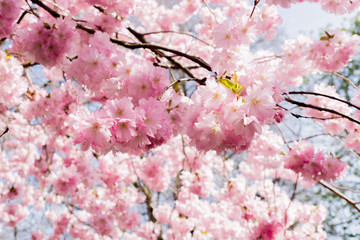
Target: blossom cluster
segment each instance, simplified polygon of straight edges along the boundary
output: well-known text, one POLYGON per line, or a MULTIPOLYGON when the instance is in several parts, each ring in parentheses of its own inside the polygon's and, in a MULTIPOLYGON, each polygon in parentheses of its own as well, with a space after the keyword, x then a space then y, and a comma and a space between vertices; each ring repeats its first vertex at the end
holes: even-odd
POLYGON ((231 90, 212 80, 208 80, 206 86, 200 86, 192 97, 194 104, 189 106, 192 110, 189 114, 186 126, 187 133, 193 140, 198 149, 203 150, 208 150, 213 149, 219 152, 229 149, 235 152, 239 152, 247 149, 255 133, 261 130, 261 124, 266 120, 273 117, 275 113, 275 102, 272 97, 273 91, 268 88, 264 88, 260 85, 253 85, 244 90, 244 96, 234 94, 231 90))
MULTIPOLYGON (((359 50, 359 38, 337 30, 327 30, 318 41, 304 36, 284 42, 279 55, 255 44, 259 39, 272 40, 282 20, 275 5, 286 7, 303 0, 267 0, 254 6, 247 1, 215 0, 181 0, 171 5, 152 0, 137 1, 123 0, 105 1, 95 0, 31 1, 0 0, 0 43, 6 51, 0 50, 0 226, 4 234, 16 232, 35 240, 68 238, 89 239, 255 239, 271 240, 282 239, 326 239, 323 223, 327 210, 320 204, 315 206, 300 202, 286 193, 274 179, 283 178, 309 186, 321 181, 335 181, 344 175, 347 164, 306 142, 286 142, 287 134, 275 132, 275 124, 281 130, 291 113, 299 117, 293 108, 287 108, 286 101, 295 94, 293 88, 302 87, 303 77, 311 73, 341 71, 359 50)), ((358 126, 360 95, 358 90, 352 97, 353 106, 339 95, 334 87, 318 84, 300 106, 310 106, 299 113, 318 122, 324 131, 339 137, 347 148, 360 152, 360 130, 358 126)), ((360 5, 358 1, 319 0, 323 8, 335 13, 351 12, 360 5)))
MULTIPOLYGON (((350 1, 330 0, 332 1, 324 0, 309 0, 309 2, 316 2, 320 3, 322 8, 326 11, 328 11, 337 14, 342 14, 356 10, 360 5, 359 1, 350 1)), ((305 0, 267 0, 266 2, 270 4, 280 5, 281 7, 288 8, 292 5, 290 4, 302 2, 305 0)))
POLYGON ((0 3, 0 39, 1 39, 10 35, 14 32, 16 26, 15 22, 19 16, 21 12, 21 10, 22 2, 17 0, 1 0, 0 3))
POLYGON ((8 107, 14 105, 20 104, 21 101, 19 97, 26 92, 26 80, 22 76, 22 67, 19 61, 15 58, 7 53, 3 51, 0 51, 0 82, 1 86, 0 91, 0 109, 3 107, 8 107))
POLYGON ((108 100, 101 111, 96 112, 96 114, 86 117, 86 111, 74 115, 74 128, 77 134, 77 138, 75 139, 75 143, 81 143, 83 150, 87 150, 91 146, 96 152, 106 152, 112 150, 124 152, 140 153, 146 151, 167 141, 172 135, 172 125, 167 111, 163 103, 153 98, 141 99, 136 107, 132 103, 129 97, 118 99, 108 100))
POLYGON ((21 44, 22 50, 26 55, 27 59, 33 62, 37 62, 45 66, 53 66, 63 64, 66 58, 64 58, 70 54, 77 36, 74 31, 76 24, 72 21, 70 17, 66 17, 65 19, 61 20, 49 19, 48 22, 44 21, 35 22, 31 24, 25 29, 19 32, 19 38, 18 40, 21 44))
POLYGON ((325 157, 323 152, 319 152, 315 153, 313 147, 309 144, 303 142, 299 142, 294 144, 290 151, 285 159, 285 167, 290 169, 297 173, 300 173, 304 180, 310 182, 317 182, 321 180, 328 181, 337 179, 341 177, 346 169, 347 164, 331 156, 325 157))

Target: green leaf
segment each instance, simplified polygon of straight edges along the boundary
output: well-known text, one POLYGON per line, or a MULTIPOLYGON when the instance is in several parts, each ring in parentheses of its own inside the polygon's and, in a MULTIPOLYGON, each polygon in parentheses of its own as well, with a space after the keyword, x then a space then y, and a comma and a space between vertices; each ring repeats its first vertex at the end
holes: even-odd
POLYGON ((229 89, 236 94, 238 94, 242 91, 243 87, 244 86, 240 86, 236 83, 234 83, 230 80, 226 78, 219 78, 218 81, 225 87, 229 89))
POLYGON ((243 87, 244 86, 238 86, 238 84, 236 84, 235 91, 236 94, 238 94, 242 91, 243 87))
POLYGON ((224 78, 221 78, 217 80, 221 83, 221 84, 229 89, 231 89, 231 90, 235 88, 235 84, 228 79, 224 78))
POLYGON ((43 24, 46 29, 51 29, 51 27, 48 23, 44 22, 43 24))
POLYGON ((322 41, 330 40, 329 39, 329 38, 325 36, 323 36, 319 39, 322 41))
POLYGON ((333 38, 334 38, 334 33, 333 35, 329 34, 326 30, 325 32, 326 36, 323 36, 319 39, 322 41, 327 41, 333 38))
POLYGON ((180 82, 179 82, 175 84, 174 83, 173 88, 175 91, 176 92, 178 93, 180 90, 180 82))

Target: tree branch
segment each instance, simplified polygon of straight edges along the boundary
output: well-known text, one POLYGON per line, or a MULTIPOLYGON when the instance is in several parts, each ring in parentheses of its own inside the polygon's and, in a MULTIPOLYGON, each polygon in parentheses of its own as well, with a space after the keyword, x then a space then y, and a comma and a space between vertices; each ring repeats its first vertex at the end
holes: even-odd
MULTIPOLYGON (((168 52, 173 53, 177 55, 188 59, 198 64, 209 71, 212 71, 210 65, 200 58, 196 56, 187 54, 183 52, 173 49, 169 48, 159 45, 147 43, 146 41, 143 42, 139 39, 142 43, 132 43, 120 40, 115 38, 111 38, 110 41, 124 47, 131 49, 139 49, 137 48, 149 49, 158 55, 166 58, 171 62, 177 67, 180 67, 172 61, 176 61, 170 56, 166 56, 163 52, 159 52, 158 50, 162 50, 168 52)), ((186 72, 190 77, 195 77, 189 75, 190 74, 186 72)), ((182 68, 186 68, 184 67, 182 66, 182 68)), ((137 37, 136 35, 133 36, 137 37)))
POLYGON ((284 100, 288 102, 299 106, 302 107, 310 108, 315 109, 319 111, 329 112, 347 119, 360 125, 360 121, 357 120, 351 117, 344 114, 338 112, 332 109, 324 108, 301 102, 296 101, 290 98, 284 98, 284 100))
POLYGON ((189 36, 209 46, 213 47, 215 47, 205 41, 192 34, 184 32, 174 31, 169 30, 165 30, 163 31, 159 31, 143 33, 143 36, 155 34, 168 33, 172 33, 184 35, 189 36))
POLYGON ((0 137, 4 136, 9 130, 9 128, 7 126, 5 130, 1 135, 0 133, 0 137))
POLYGON ((158 45, 151 44, 147 43, 145 39, 143 34, 139 33, 133 29, 129 27, 127 28, 141 43, 142 41, 142 45, 138 46, 137 46, 133 44, 136 48, 142 47, 140 48, 148 48, 158 55, 167 59, 173 64, 176 66, 181 68, 189 77, 193 78, 195 77, 189 70, 184 67, 170 56, 166 56, 165 54, 157 50, 162 50, 173 53, 186 58, 198 64, 209 71, 213 71, 212 70, 209 64, 207 63, 202 59, 196 56, 190 55, 177 50, 172 49, 158 45))
POLYGON ((356 89, 359 89, 351 80, 335 72, 329 72, 332 74, 336 76, 341 78, 342 79, 346 81, 353 87, 356 89))
MULTIPOLYGON (((126 28, 142 43, 132 43, 124 41, 110 37, 110 41, 121 46, 131 49, 139 49, 137 48, 149 49, 157 55, 165 58, 169 61, 174 65, 179 68, 191 78, 196 78, 190 71, 190 70, 183 66, 178 62, 171 57, 173 56, 168 56, 161 51, 170 52, 182 57, 186 58, 198 64, 209 71, 213 71, 212 70, 209 64, 199 57, 187 54, 183 52, 173 49, 158 45, 153 44, 149 44, 145 39, 143 34, 139 33, 131 28, 130 27, 126 28)), ((62 16, 57 12, 46 5, 39 0, 32 0, 32 2, 45 10, 50 13, 53 17, 58 18, 62 16)), ((96 30, 78 23, 77 22, 76 28, 87 32, 90 34, 95 34, 96 30)), ((200 80, 198 84, 204 84, 200 80)))
POLYGON ((199 82, 200 81, 205 83, 206 79, 207 78, 204 78, 200 80, 197 78, 184 78, 182 79, 177 79, 177 80, 173 82, 165 88, 164 89, 158 97, 157 99, 160 100, 162 96, 168 89, 172 87, 178 83, 190 81, 195 81, 199 82))
POLYGON ((256 7, 260 1, 261 0, 254 0, 254 5, 251 13, 249 17, 250 18, 251 18, 256 8, 256 7))
POLYGON ((359 204, 353 200, 349 198, 345 195, 339 191, 335 188, 327 184, 325 181, 321 180, 318 183, 320 184, 332 192, 336 195, 343 199, 349 204, 353 207, 359 212, 360 212, 360 208, 356 205, 359 204))
MULTIPOLYGON (((178 67, 174 66, 163 65, 157 62, 154 62, 153 65, 157 67, 160 67, 168 69, 179 69, 178 67)), ((197 69, 202 67, 197 65, 195 66, 183 66, 186 68, 191 70, 192 69, 197 69)))
POLYGON ((54 17, 56 18, 60 18, 62 16, 59 13, 46 5, 39 0, 31 0, 32 2, 33 3, 37 5, 45 10, 54 17))
POLYGON ((312 95, 325 97, 331 99, 342 102, 359 110, 360 110, 360 107, 353 104, 352 103, 342 99, 328 95, 320 93, 313 92, 301 91, 290 91, 289 94, 297 94, 312 95))

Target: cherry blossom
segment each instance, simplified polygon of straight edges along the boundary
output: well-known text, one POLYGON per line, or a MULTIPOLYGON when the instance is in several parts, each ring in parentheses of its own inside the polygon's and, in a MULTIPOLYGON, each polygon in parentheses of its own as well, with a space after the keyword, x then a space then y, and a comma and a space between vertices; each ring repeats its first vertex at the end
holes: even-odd
MULTIPOLYGON (((0 0, 0 169, 0 229, 6 238, 21 232, 28 239, 196 239, 327 239, 323 223, 327 215, 325 206, 320 203, 316 205, 297 200, 297 186, 309 187, 319 183, 358 209, 353 201, 328 184, 342 178, 351 164, 321 143, 313 144, 309 139, 327 134, 340 142, 347 150, 359 153, 360 95, 355 85, 349 100, 343 97, 334 86, 321 83, 304 85, 304 77, 325 72, 350 82, 339 74, 360 50, 360 37, 340 30, 326 29, 319 38, 304 36, 285 40, 276 52, 257 42, 273 40, 282 21, 277 6, 288 8, 295 4, 302 4, 303 0, 232 1, 226 0, 158 2, 153 0, 135 1, 110 1, 88 0, 84 1, 0 0), (321 133, 313 136, 295 135, 293 129, 301 117, 321 133), (293 196, 286 188, 295 185, 293 196)), ((345 14, 359 9, 359 1, 332 0, 311 0, 327 11, 337 14, 345 14)))

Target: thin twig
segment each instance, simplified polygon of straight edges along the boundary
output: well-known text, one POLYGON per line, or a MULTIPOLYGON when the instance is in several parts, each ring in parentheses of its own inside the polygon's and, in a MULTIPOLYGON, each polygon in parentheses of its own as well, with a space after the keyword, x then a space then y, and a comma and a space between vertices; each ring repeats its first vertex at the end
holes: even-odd
POLYGON ((218 24, 217 18, 215 14, 205 0, 202 0, 202 1, 208 9, 211 14, 212 14, 214 18, 216 23, 218 24))
POLYGON ((341 113, 332 109, 324 108, 301 102, 296 101, 290 98, 284 98, 284 100, 288 102, 299 106, 302 107, 310 108, 315 109, 319 111, 322 111, 332 113, 336 115, 338 115, 351 121, 356 123, 360 125, 360 121, 357 120, 347 115, 341 113))
POLYGON ((323 120, 323 121, 337 119, 342 118, 340 117, 335 117, 325 118, 310 116, 306 116, 298 114, 291 112, 290 113, 291 115, 297 118, 304 118, 308 119, 323 120))
POLYGON ((143 33, 144 36, 149 35, 155 34, 168 33, 172 33, 184 35, 189 36, 209 46, 214 47, 214 46, 201 39, 194 35, 189 33, 177 31, 165 30, 163 31, 158 31, 143 33))
POLYGON ((297 174, 296 181, 294 187, 293 193, 290 199, 290 201, 285 211, 285 218, 284 231, 284 235, 286 234, 286 230, 287 218, 287 214, 289 207, 290 209, 291 204, 295 197, 296 192, 299 178, 299 174, 297 174))
POLYGON ((358 203, 348 197, 344 194, 339 191, 335 188, 325 182, 326 181, 320 180, 321 181, 317 182, 332 192, 336 195, 343 199, 349 204, 353 207, 359 212, 360 212, 360 208, 357 205, 358 203))
MULTIPOLYGON (((152 50, 155 49, 173 53, 179 56, 185 57, 186 58, 198 64, 209 71, 213 71, 212 70, 209 64, 207 63, 202 59, 196 56, 190 55, 180 51, 161 46, 160 45, 150 44, 145 41, 142 34, 137 32, 131 28, 127 29, 143 44, 138 45, 137 43, 133 44, 129 44, 131 45, 135 48, 148 48, 152 50)), ((113 42, 118 42, 114 39, 110 40, 113 42)), ((191 77, 193 76, 188 75, 191 77)))
POLYGON ((289 145, 288 141, 286 139, 282 130, 278 125, 279 124, 275 124, 275 125, 280 133, 284 142, 290 150, 291 148, 289 145))
POLYGON ((260 1, 261 0, 254 0, 254 5, 251 13, 249 17, 250 18, 251 18, 254 12, 256 7, 260 1))
POLYGON ((350 191, 356 193, 360 193, 360 191, 359 191, 352 189, 343 187, 337 186, 331 183, 330 182, 331 186, 332 186, 336 188, 341 190, 345 190, 350 191))
POLYGON ((50 4, 64 12, 65 12, 69 14, 71 12, 69 10, 64 8, 56 3, 55 1, 43 0, 46 2, 50 4))
POLYGON ((342 117, 335 117, 323 118, 311 116, 306 116, 291 112, 292 109, 288 109, 278 104, 276 105, 286 111, 290 112, 290 114, 296 118, 304 118, 309 119, 324 120, 322 121, 329 120, 338 119, 342 117))
MULTIPOLYGON (((178 83, 190 81, 199 81, 199 79, 197 78, 185 78, 181 79, 177 79, 177 80, 173 82, 165 88, 164 89, 158 97, 157 99, 160 100, 163 94, 169 89, 178 83)), ((205 83, 206 79, 206 78, 205 78, 200 81, 204 81, 205 83)))
POLYGON ((9 128, 7 126, 5 130, 1 135, 0 133, 0 138, 6 134, 9 130, 9 128))
POLYGON ((293 140, 287 141, 290 143, 297 141, 304 140, 306 140, 320 136, 327 136, 330 134, 324 133, 321 133, 317 134, 303 138, 297 140, 293 140))
POLYGON ((353 87, 356 89, 359 89, 351 80, 335 72, 329 72, 332 74, 336 76, 341 78, 342 79, 346 81, 353 87))
POLYGON ((338 101, 342 102, 359 110, 360 110, 360 107, 355 105, 350 102, 347 101, 336 97, 324 94, 315 92, 299 91, 290 91, 289 94, 297 94, 312 95, 324 97, 338 101))

